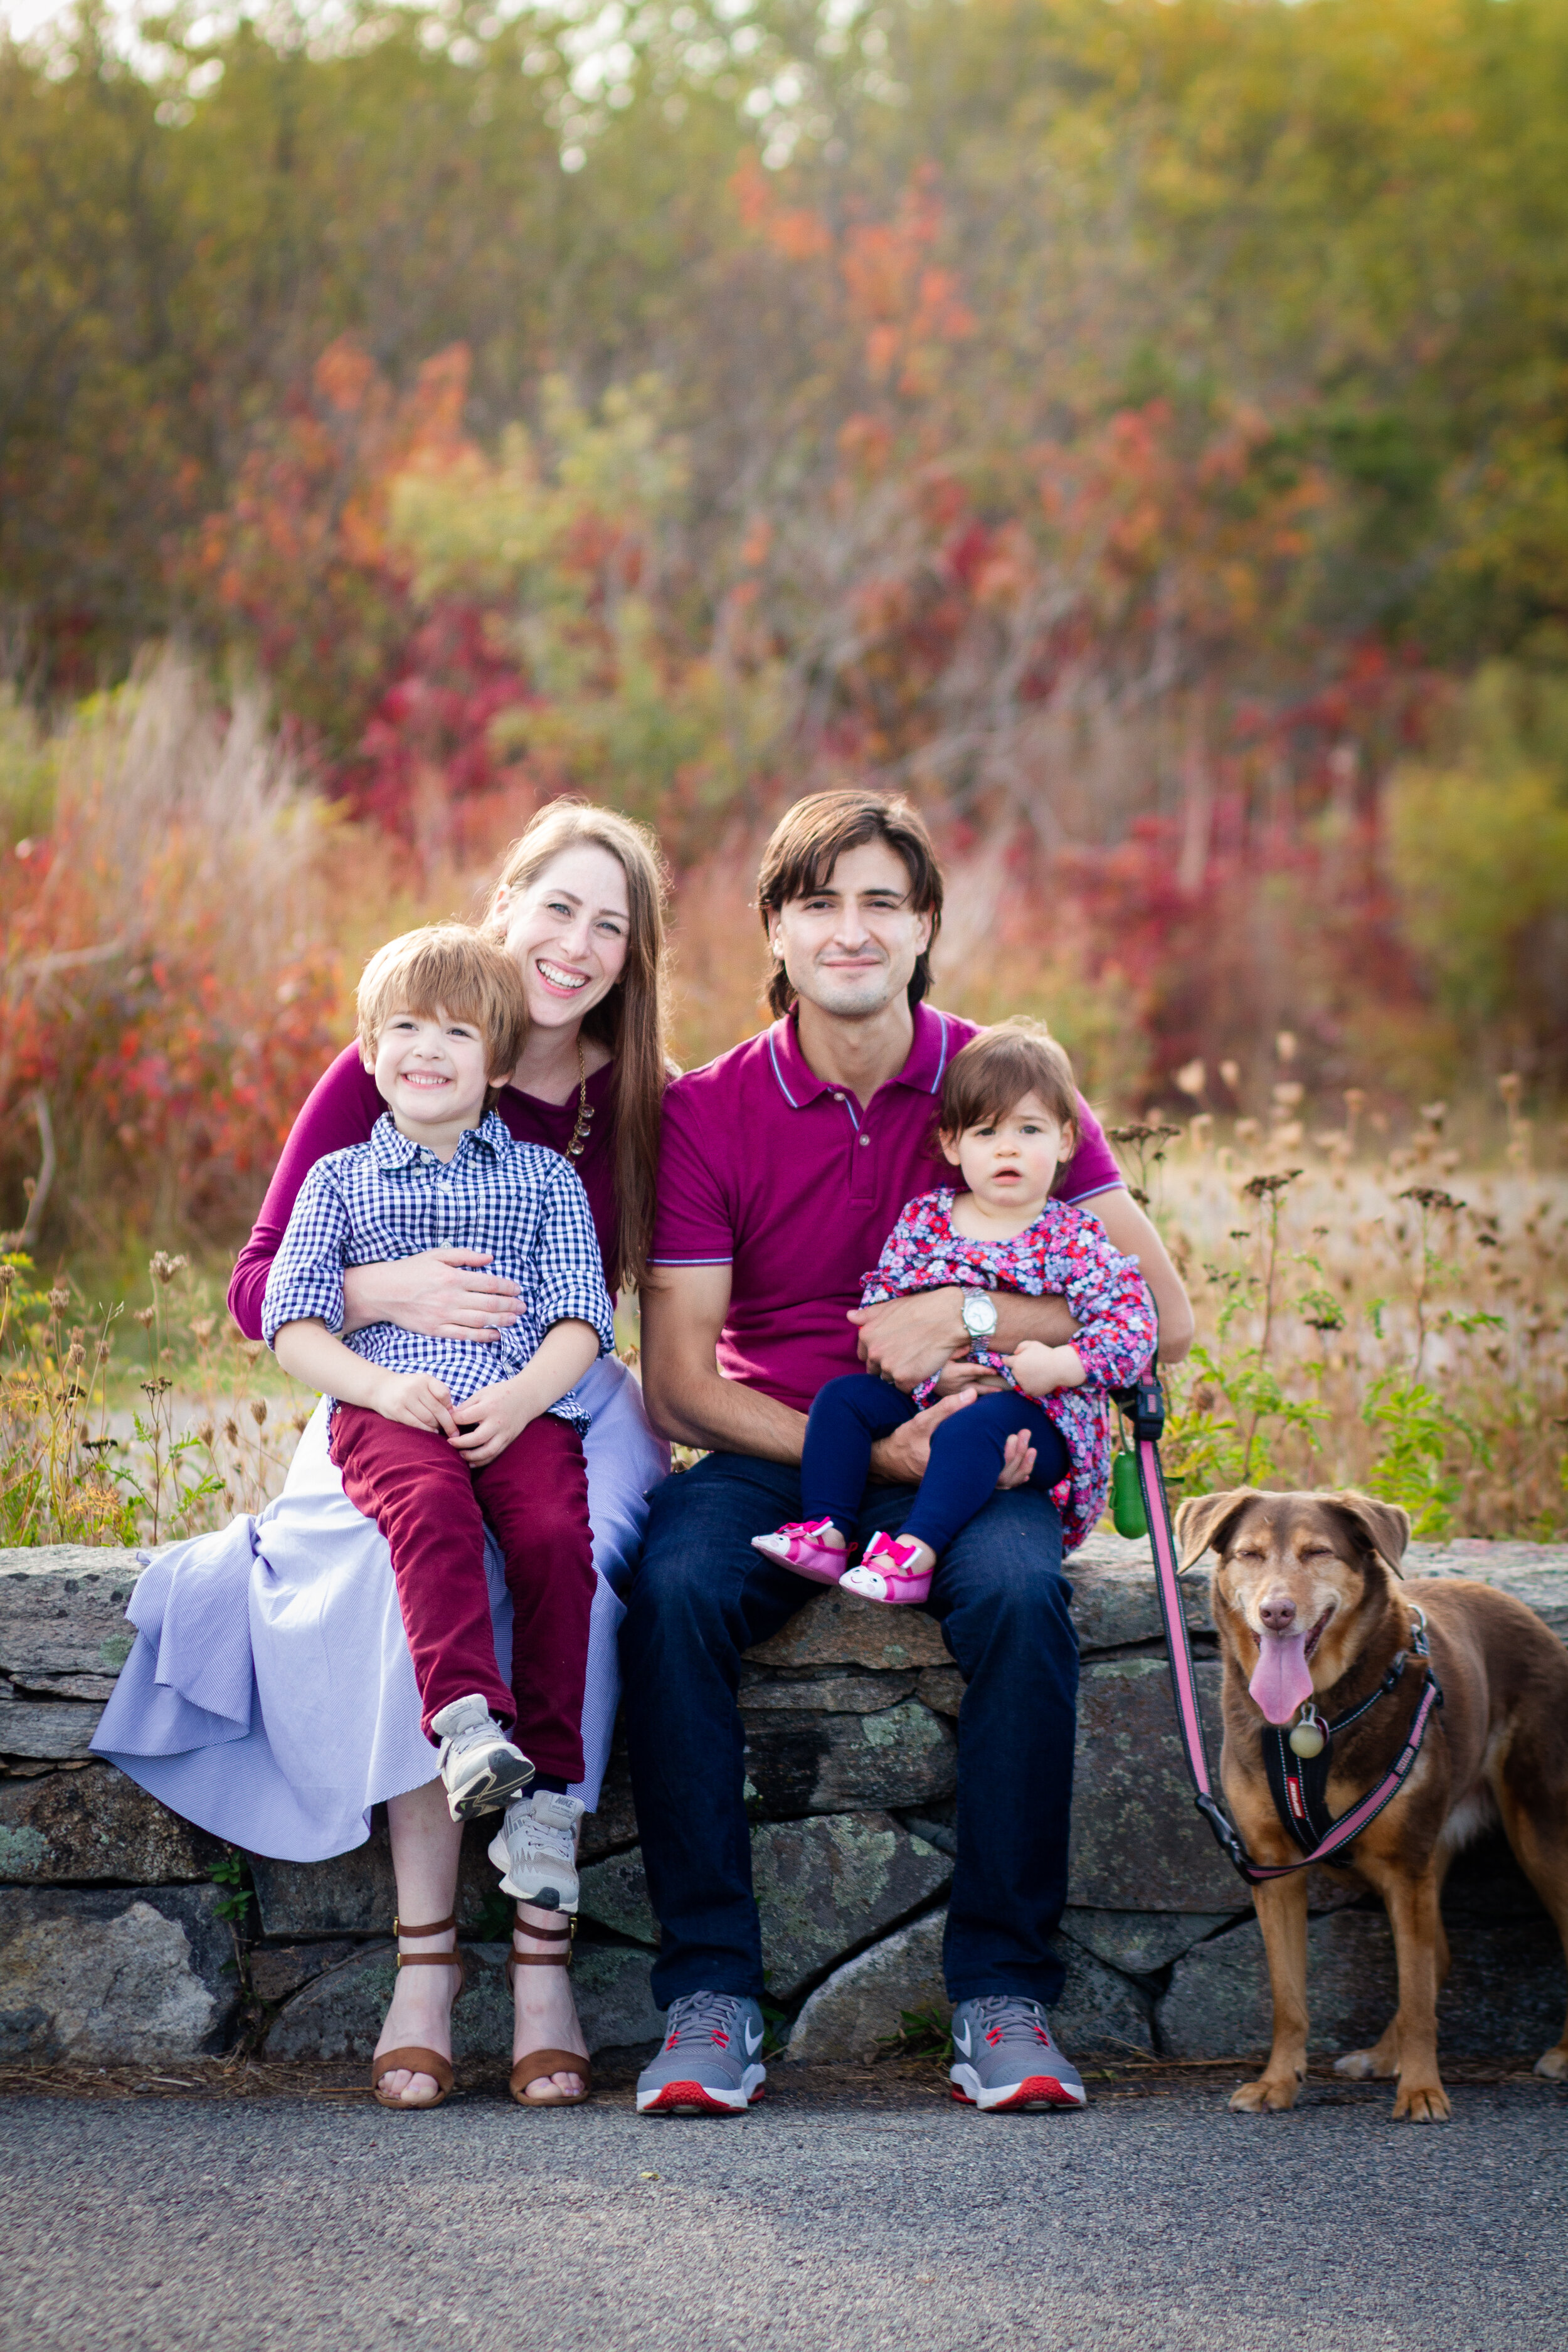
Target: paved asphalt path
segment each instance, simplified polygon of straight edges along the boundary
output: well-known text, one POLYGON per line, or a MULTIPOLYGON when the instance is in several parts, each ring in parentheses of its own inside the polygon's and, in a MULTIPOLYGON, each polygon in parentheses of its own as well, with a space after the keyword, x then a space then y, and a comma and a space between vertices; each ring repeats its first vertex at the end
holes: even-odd
POLYGON ((437 2352, 952 2352, 952 2347, 1044 2346, 1055 2352, 1560 2352, 1568 2339, 1568 2095, 1543 2085, 1458 2086, 1447 2128, 1394 2127, 1385 2087, 1314 2084, 1289 2118, 1233 2118, 1207 2081, 1152 2095, 1106 2091, 1084 2115, 983 2119, 920 2087, 807 2086, 781 2069, 766 2106, 734 2123, 638 2120, 623 2088, 579 2113, 524 2116, 493 2094, 469 2095, 434 2116, 400 2116, 341 2098, 0 2099, 0 2344, 25 2352, 356 2352, 416 2346, 437 2352))

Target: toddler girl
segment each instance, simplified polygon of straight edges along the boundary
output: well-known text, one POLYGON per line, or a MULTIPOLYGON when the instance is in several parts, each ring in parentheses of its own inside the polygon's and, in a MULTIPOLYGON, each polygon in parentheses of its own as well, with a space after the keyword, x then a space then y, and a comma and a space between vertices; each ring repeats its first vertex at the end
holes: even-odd
POLYGON ((980 1035, 954 1058, 943 1080, 940 1145, 965 1188, 922 1194, 906 1205, 863 1292, 862 1306, 944 1286, 1063 1297, 1078 1322, 1075 1340, 1061 1347, 1026 1340, 1008 1358, 977 1347, 976 1362, 1002 1375, 1007 1391, 984 1393, 938 1424, 914 1504, 899 1536, 874 1533, 858 1567, 844 1571, 875 1442, 912 1418, 935 1392, 935 1379, 920 1383, 911 1398, 868 1373, 833 1380, 818 1394, 809 1415, 802 1461, 803 1519, 753 1538, 754 1548, 795 1573, 892 1604, 925 1601, 940 1554, 994 1493, 1009 1435, 1026 1429, 1036 1457, 1031 1481, 1061 1507, 1064 1553, 1081 1544, 1104 1508, 1110 1472, 1106 1390, 1131 1381, 1150 1360, 1157 1337, 1156 1317, 1135 1260, 1115 1251, 1095 1217, 1048 1197, 1076 1146, 1076 1091, 1068 1058, 1039 1024, 1018 1020, 980 1035))

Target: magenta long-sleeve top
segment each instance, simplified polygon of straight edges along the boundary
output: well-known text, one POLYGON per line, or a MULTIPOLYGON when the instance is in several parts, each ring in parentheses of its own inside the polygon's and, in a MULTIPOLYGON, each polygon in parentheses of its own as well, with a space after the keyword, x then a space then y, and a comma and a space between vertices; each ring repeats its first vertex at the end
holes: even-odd
MULTIPOLYGON (((262 1339, 261 1312, 268 1277, 299 1192, 310 1169, 328 1153, 367 1141, 385 1106, 354 1045, 338 1055, 313 1088, 291 1129, 247 1243, 237 1261, 228 1291, 228 1306, 237 1324, 252 1340, 262 1339)), ((587 1079, 587 1096, 594 1116, 583 1153, 574 1163, 588 1197, 602 1256, 606 1266, 616 1264, 619 1232, 615 1196, 615 1065, 608 1062, 587 1079)), ((565 1153, 576 1122, 578 1097, 558 1106, 524 1094, 510 1085, 501 1089, 495 1108, 514 1139, 565 1153)))

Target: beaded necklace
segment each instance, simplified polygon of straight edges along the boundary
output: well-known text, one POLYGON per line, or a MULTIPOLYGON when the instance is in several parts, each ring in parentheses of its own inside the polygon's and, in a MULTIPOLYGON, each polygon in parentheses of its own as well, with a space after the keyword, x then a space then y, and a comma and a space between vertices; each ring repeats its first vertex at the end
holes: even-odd
POLYGON ((595 1112, 587 1098, 587 1073, 584 1051, 580 1036, 577 1045, 577 1055, 579 1074, 579 1093, 577 1112, 573 1133, 567 1147, 567 1155, 575 1159, 581 1156, 588 1138, 588 1132, 595 1112))

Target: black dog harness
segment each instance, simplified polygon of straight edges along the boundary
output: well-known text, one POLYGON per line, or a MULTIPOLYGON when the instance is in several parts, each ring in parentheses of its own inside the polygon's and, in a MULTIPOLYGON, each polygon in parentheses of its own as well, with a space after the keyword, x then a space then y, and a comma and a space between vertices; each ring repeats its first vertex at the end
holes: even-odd
POLYGON ((1412 1639, 1412 1653, 1400 1652, 1378 1688, 1354 1708, 1321 1728, 1329 1735, 1321 1755, 1308 1759, 1290 1751, 1288 1733, 1270 1726, 1262 1736, 1269 1785, 1279 1819, 1302 1851, 1303 1860, 1279 1864, 1260 1864, 1251 1857, 1213 1791, 1191 1645, 1183 1608, 1173 1531, 1158 1450, 1164 1422, 1164 1400, 1152 1366, 1138 1382, 1114 1395, 1131 1428, 1154 1564, 1180 1735, 1195 1792, 1194 1802, 1238 1874, 1250 1884, 1277 1879, 1342 1853, 1400 1791, 1415 1763, 1432 1713, 1442 1702, 1442 1692, 1431 1667, 1424 1618, 1412 1639), (1426 1661, 1423 1687, 1403 1748, 1383 1780, 1338 1819, 1328 1816, 1324 1801, 1334 1738, 1395 1689, 1412 1654, 1426 1661))
MULTIPOLYGON (((1340 1825, 1326 1806, 1326 1790, 1332 1756, 1332 1740, 1398 1688, 1410 1654, 1427 1661, 1422 1696, 1429 1687, 1440 1706, 1442 1695, 1430 1668, 1425 1616, 1418 1612, 1410 1652, 1399 1651, 1380 1685, 1361 1703, 1331 1722, 1310 1714, 1324 1735, 1324 1745, 1317 1756, 1301 1756, 1291 1748, 1288 1728, 1269 1725, 1260 1733, 1266 1770, 1277 1814, 1303 1853, 1313 1856, 1340 1825)), ((1420 1745, 1418 1737, 1413 1748, 1406 1742, 1412 1765, 1420 1745)))

